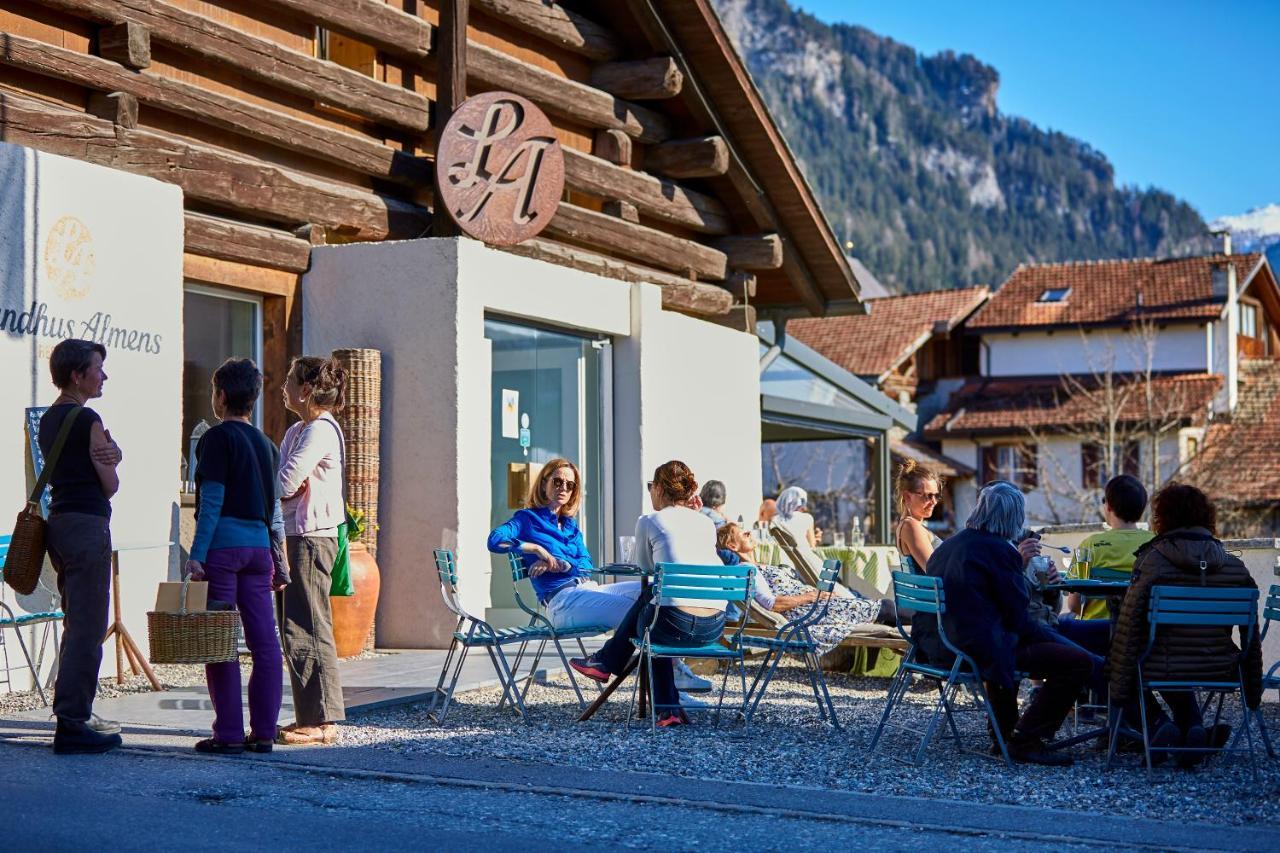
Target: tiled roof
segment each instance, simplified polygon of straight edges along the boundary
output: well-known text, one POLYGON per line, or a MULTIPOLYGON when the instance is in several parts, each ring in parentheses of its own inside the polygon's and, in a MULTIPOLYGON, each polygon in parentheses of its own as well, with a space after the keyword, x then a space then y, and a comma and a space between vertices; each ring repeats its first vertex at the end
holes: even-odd
POLYGON ((1226 294, 1213 294, 1213 268, 1229 261, 1236 269, 1238 287, 1242 288, 1262 257, 1257 253, 1160 260, 1150 259, 1109 260, 1020 266, 966 325, 970 329, 984 329, 1130 322, 1136 319, 1211 319, 1220 315, 1226 294), (1067 298, 1059 302, 1038 302, 1046 290, 1070 288, 1067 298))
POLYGON ((891 444, 891 452, 894 456, 912 459, 923 464, 940 475, 949 479, 963 479, 974 475, 974 469, 921 444, 907 440, 892 439, 891 444))
POLYGON ((817 319, 793 320, 786 326, 787 332, 831 361, 856 375, 878 377, 890 371, 922 345, 938 323, 944 323, 949 330, 970 315, 990 294, 986 286, 878 298, 868 304, 870 314, 817 319))
POLYGON ((1190 464, 1186 479, 1196 483, 1216 498, 1245 503, 1280 503, 1280 398, 1280 360, 1241 361, 1240 386, 1237 406, 1229 420, 1215 421, 1206 431, 1202 451, 1190 464))
MULTIPOLYGON (((1028 430, 1079 430, 1099 424, 1101 382, 1092 376, 1074 378, 1070 384, 1059 377, 972 380, 952 395, 946 410, 936 415, 924 429, 925 438, 938 439, 976 434, 1026 434, 1028 430)), ((1189 423, 1203 422, 1209 405, 1220 386, 1221 378, 1213 374, 1197 373, 1155 376, 1151 379, 1155 410, 1163 417, 1175 412, 1189 423)), ((1120 421, 1127 424, 1141 423, 1144 419, 1146 390, 1140 387, 1141 377, 1115 376, 1112 385, 1121 404, 1120 421)))

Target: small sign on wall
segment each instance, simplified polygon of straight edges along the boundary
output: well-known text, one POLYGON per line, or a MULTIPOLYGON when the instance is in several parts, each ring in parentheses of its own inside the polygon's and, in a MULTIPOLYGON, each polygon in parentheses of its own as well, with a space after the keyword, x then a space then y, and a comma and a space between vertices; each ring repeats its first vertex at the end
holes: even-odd
POLYGON ((519 391, 510 389, 501 389, 501 437, 513 439, 518 437, 518 425, 519 391))

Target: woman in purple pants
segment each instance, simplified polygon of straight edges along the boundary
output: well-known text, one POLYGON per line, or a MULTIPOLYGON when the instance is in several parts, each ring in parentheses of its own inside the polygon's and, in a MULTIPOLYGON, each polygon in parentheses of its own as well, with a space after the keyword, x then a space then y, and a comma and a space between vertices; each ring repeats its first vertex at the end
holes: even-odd
POLYGON ((210 608, 217 602, 238 608, 254 668, 249 681, 250 733, 246 738, 243 723, 239 661, 206 664, 206 679, 215 714, 212 737, 198 741, 194 749, 204 753, 237 754, 244 751, 271 752, 282 698, 282 656, 276 629, 272 590, 284 589, 289 574, 284 559, 284 527, 276 484, 278 451, 273 442, 249 422, 262 386, 262 374, 250 359, 229 359, 213 373, 213 411, 221 422, 204 434, 197 447, 196 487, 197 527, 186 568, 194 580, 208 580, 210 608))

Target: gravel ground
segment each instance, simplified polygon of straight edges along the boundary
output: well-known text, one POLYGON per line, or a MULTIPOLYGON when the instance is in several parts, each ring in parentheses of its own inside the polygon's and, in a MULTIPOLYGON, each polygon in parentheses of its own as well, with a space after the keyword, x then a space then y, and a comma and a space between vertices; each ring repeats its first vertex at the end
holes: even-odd
MULTIPOLYGON (((529 695, 532 723, 525 726, 515 715, 496 711, 497 688, 456 695, 444 728, 427 721, 425 704, 365 713, 340 727, 340 742, 347 746, 369 746, 411 754, 439 754, 623 770, 674 773, 681 776, 1055 808, 1169 820, 1280 826, 1280 762, 1267 759, 1259 744, 1258 781, 1252 781, 1246 756, 1221 756, 1195 772, 1158 768, 1153 782, 1148 782, 1137 755, 1122 755, 1120 768, 1104 771, 1104 754, 1088 744, 1076 748, 1074 766, 1065 769, 1022 766, 1010 773, 1003 763, 972 752, 959 753, 951 739, 935 741, 920 768, 892 758, 895 741, 889 738, 871 755, 865 750, 882 710, 888 680, 827 676, 843 729, 836 733, 820 724, 802 668, 781 668, 744 738, 740 728, 715 730, 705 716, 696 717, 694 726, 649 733, 638 729, 624 734, 627 684, 590 724, 576 724, 577 707, 564 675, 533 687, 529 695)), ((922 688, 909 694, 894 718, 919 729, 926 725, 933 695, 922 688)), ((967 748, 986 751, 985 717, 969 710, 959 715, 959 726, 967 748)), ((1271 702, 1263 706, 1270 731, 1280 734, 1280 708, 1271 702)), ((1223 719, 1238 722, 1228 709, 1223 719)))
MULTIPOLYGON (((203 665, 158 664, 152 666, 157 678, 165 688, 205 687, 205 670, 203 665)), ((130 674, 123 684, 117 684, 114 677, 100 679, 97 699, 109 699, 129 694, 144 693, 151 690, 150 682, 142 675, 135 676, 130 674)), ((42 704, 36 691, 0 693, 0 714, 22 712, 40 708, 42 704)), ((251 668, 248 654, 241 656, 242 683, 247 683, 251 668)), ((355 660, 383 656, 374 652, 365 652, 348 660, 355 660)), ((45 695, 52 702, 52 688, 46 688, 45 695)))

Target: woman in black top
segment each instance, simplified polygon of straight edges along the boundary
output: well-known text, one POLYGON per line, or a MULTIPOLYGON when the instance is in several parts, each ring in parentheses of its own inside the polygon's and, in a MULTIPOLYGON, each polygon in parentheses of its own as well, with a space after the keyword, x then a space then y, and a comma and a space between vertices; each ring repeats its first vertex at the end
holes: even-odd
POLYGON ((119 726, 96 717, 92 712, 102 654, 102 643, 107 629, 111 573, 110 500, 119 488, 117 468, 122 456, 98 414, 84 404, 103 394, 105 347, 89 340, 67 339, 55 346, 50 358, 51 378, 61 393, 41 419, 38 440, 46 460, 67 417, 75 417, 49 480, 52 489, 46 545, 55 570, 65 616, 53 708, 57 723, 53 746, 56 753, 101 753, 120 745, 119 726))

